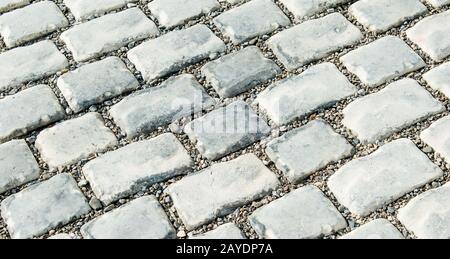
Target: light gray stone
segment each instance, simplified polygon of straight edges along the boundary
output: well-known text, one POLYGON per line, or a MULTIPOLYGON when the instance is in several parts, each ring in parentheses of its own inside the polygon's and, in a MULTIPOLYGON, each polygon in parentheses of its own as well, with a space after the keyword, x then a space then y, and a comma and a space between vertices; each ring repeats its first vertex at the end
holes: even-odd
POLYGON ((385 219, 377 219, 368 223, 341 237, 341 239, 404 239, 403 235, 399 231, 392 223, 385 219))
POLYGON ((164 211, 158 202, 155 196, 145 196, 132 201, 117 209, 111 211, 83 225, 81 229, 82 236, 86 239, 168 239, 176 237, 174 229, 167 217, 164 211))
POLYGON ((340 49, 358 42, 363 36, 359 29, 348 21, 341 13, 334 13, 318 19, 307 21, 291 28, 283 31, 270 38, 267 43, 277 57, 288 70, 294 70, 313 61, 320 59, 340 49))
POLYGON ((168 187, 165 191, 171 196, 174 205, 180 217, 188 230, 192 230, 213 220, 214 218, 227 215, 237 208, 272 192, 279 184, 277 177, 268 169, 263 164, 254 154, 247 154, 231 161, 212 165, 211 167, 192 175, 186 177, 168 187))
POLYGON ((419 69, 425 66, 425 62, 404 42, 400 38, 393 36, 387 36, 352 51, 345 55, 340 59, 350 72, 354 74, 366 85, 370 87, 376 87, 388 81, 419 69))
POLYGON ((67 224, 85 214, 90 213, 90 208, 85 198, 80 190, 79 190, 75 181, 69 174, 59 174, 46 181, 33 185, 19 192, 4 199, 1 204, 1 214, 7 225, 8 230, 12 238, 17 239, 22 239, 35 237, 41 235, 54 228, 67 224))
POLYGON ((82 21, 101 16, 108 12, 121 8, 125 6, 130 2, 134 2, 137 0, 106 0, 108 1, 102 0, 64 0, 64 4, 69 8, 71 12, 78 21, 82 21))
POLYGON ((438 153, 450 164, 450 116, 446 116, 432 124, 429 128, 423 131, 420 136, 425 143, 430 146, 438 153))
POLYGON ((218 227, 215 229, 205 233, 191 237, 190 239, 210 239, 225 240, 236 239, 234 240, 241 239, 246 239, 239 228, 234 224, 232 223, 228 223, 218 227))
POLYGON ((184 74, 179 76, 169 79, 157 87, 146 89, 125 98, 120 102, 111 108, 110 113, 114 120, 121 129, 126 132, 128 138, 132 138, 140 134, 151 132, 159 127, 167 125, 178 119, 182 118, 201 111, 214 105, 214 101, 204 90, 192 75, 184 74))
POLYGON ((246 147, 258 141, 270 133, 270 128, 244 101, 237 101, 227 106, 216 110, 187 124, 184 130, 191 140, 195 142, 197 148, 203 156, 211 160, 215 160, 246 147))
POLYGON ((317 187, 309 185, 292 192, 275 201, 256 210, 249 218, 249 222, 261 238, 272 239, 310 239, 322 237, 347 227, 346 221, 333 205, 317 187))
POLYGON ((150 81, 157 79, 178 71, 188 66, 210 57, 214 57, 219 53, 224 52, 226 48, 224 43, 208 29, 205 25, 199 24, 183 30, 173 31, 155 39, 149 40, 130 50, 127 55, 130 60, 142 74, 145 80, 150 81))
POLYGON ((450 0, 425 0, 434 7, 437 8, 439 8, 450 4, 450 0))
POLYGON ((28 0, 2 0, 0 3, 0 13, 7 12, 16 8, 22 7, 29 4, 31 2, 28 0))
POLYGON ((392 83, 380 91, 357 99, 351 103, 343 110, 344 118, 342 122, 348 128, 364 143, 375 142, 418 122, 422 121, 428 117, 446 110, 444 106, 414 80, 408 78, 392 83))
POLYGON ((56 240, 69 240, 74 239, 71 235, 64 233, 59 233, 61 234, 57 234, 50 237, 47 239, 56 240))
POLYGON ((450 99, 450 62, 441 65, 431 70, 423 75, 423 77, 426 81, 433 89, 438 90, 443 93, 446 97, 450 99))
POLYGON ((139 8, 133 8, 113 14, 109 14, 81 24, 77 25, 62 33, 60 37, 64 42, 69 50, 72 52, 73 56, 76 61, 85 61, 92 58, 98 57, 104 54, 118 49, 132 42, 144 39, 149 37, 158 35, 159 32, 156 26, 139 8))
POLYGON ((298 76, 289 77, 279 82, 275 83, 259 94, 255 102, 263 112, 265 112, 275 124, 280 125, 289 123, 296 119, 304 116, 318 109, 334 105, 337 102, 356 93, 357 89, 332 63, 324 63, 310 68, 298 76))
POLYGON ((442 170, 431 162, 426 155, 419 150, 409 139, 399 139, 383 146, 373 153, 365 157, 359 159, 353 160, 342 167, 328 179, 328 186, 339 202, 346 207, 354 214, 361 216, 366 216, 378 209, 392 202, 406 194, 442 176, 443 174, 442 170))
POLYGON ((37 136, 35 144, 40 153, 43 160, 47 163, 50 168, 59 168, 87 158, 91 155, 98 152, 102 152, 113 146, 117 145, 117 139, 110 129, 105 126, 99 113, 89 113, 80 117, 66 121, 44 130, 37 136))
POLYGON ((79 112, 87 108, 92 105, 102 102, 122 94, 133 90, 139 88, 139 83, 123 62, 118 57, 108 57, 108 58, 81 67, 75 70, 65 74, 60 77, 57 82, 58 87, 67 101, 71 109, 75 112, 79 112))
POLYGON ((330 8, 338 5, 344 3, 351 1, 349 0, 294 0, 279 0, 290 12, 292 12, 296 19, 299 20, 316 14, 325 11, 330 8))
POLYGON ((83 173, 89 182, 94 193, 103 203, 107 205, 122 198, 133 194, 141 190, 154 184, 176 176, 185 174, 190 171, 193 164, 191 157, 172 133, 166 133, 155 138, 134 143, 114 151, 108 153, 87 163, 83 168, 83 173))

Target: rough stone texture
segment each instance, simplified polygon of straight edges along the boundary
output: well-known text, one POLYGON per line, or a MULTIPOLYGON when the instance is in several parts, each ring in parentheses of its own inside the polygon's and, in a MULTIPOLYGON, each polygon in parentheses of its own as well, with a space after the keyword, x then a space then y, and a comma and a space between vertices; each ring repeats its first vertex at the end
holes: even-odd
POLYGON ((244 101, 237 101, 227 106, 219 109, 210 113, 187 124, 184 130, 191 140, 195 142, 197 148, 203 156, 211 160, 215 160, 246 147, 261 139, 270 133, 270 128, 244 101))
POLYGON ((313 16, 313 15, 324 11, 330 8, 339 4, 345 3, 351 0, 312 0, 314 1, 308 0, 279 0, 290 12, 292 12, 295 18, 299 20, 309 16, 313 16))
POLYGON ((115 122, 126 132, 128 139, 143 133, 147 133, 157 129, 158 127, 167 125, 176 120, 211 107, 215 102, 204 90, 200 84, 195 80, 194 76, 186 74, 169 79, 157 87, 146 89, 129 96, 111 108, 110 112, 115 122))
POLYGON ((434 7, 437 8, 445 6, 450 4, 450 0, 425 0, 434 7))
POLYGON ((89 239, 161 239, 176 238, 175 231, 162 208, 158 202, 155 196, 147 196, 136 199, 119 208, 105 214, 93 220, 82 226, 81 231, 84 238, 89 239))
POLYGON ((272 60, 265 58, 263 54, 258 47, 252 46, 228 55, 211 62, 202 67, 202 74, 218 93, 222 98, 230 98, 249 90, 255 86, 268 80, 274 78, 277 74, 281 73, 281 69, 272 60))
POLYGON ((351 73, 355 74, 366 85, 370 87, 378 86, 388 81, 419 69, 425 66, 425 62, 404 42, 400 38, 393 36, 386 36, 369 44, 352 51, 344 56, 340 59, 351 73))
POLYGON ((310 68, 298 76, 289 77, 286 79, 275 83, 259 94, 255 102, 270 118, 275 124, 280 125, 289 123, 296 119, 304 116, 318 109, 330 106, 334 104, 338 101, 354 94, 357 92, 357 88, 349 82, 349 81, 332 63, 324 63, 310 68))
POLYGON ((378 92, 358 99, 348 105, 344 110, 344 118, 342 122, 348 128, 362 141, 366 143, 373 142, 384 138, 413 124, 423 120, 432 115, 436 114, 445 110, 445 107, 423 88, 414 79, 403 79, 389 85, 385 88, 378 92))
POLYGON ((403 235, 399 231, 399 230, 386 219, 376 219, 341 237, 341 239, 404 239, 403 235))
POLYGON ((165 191, 171 196, 174 205, 180 217, 188 230, 194 229, 210 221, 219 216, 223 216, 230 213, 236 208, 261 197, 269 193, 276 188, 279 184, 277 177, 268 169, 263 164, 257 157, 252 154, 248 154, 231 161, 212 165, 211 167, 192 175, 188 176, 177 182, 169 186, 165 191))
POLYGON ((48 164, 50 168, 59 168, 87 158, 91 155, 97 152, 102 152, 112 146, 117 145, 117 139, 110 129, 104 126, 101 116, 97 113, 89 113, 78 118, 66 121, 44 130, 37 136, 35 144, 40 153, 43 160, 48 164))
POLYGON ((422 132, 420 136, 423 141, 434 149, 438 153, 450 164, 450 115, 439 120, 434 123, 427 129, 422 132))
POLYGON ((236 239, 234 240, 241 239, 245 239, 245 237, 242 233, 241 231, 235 224, 231 223, 227 223, 227 224, 222 225, 211 231, 198 235, 192 237, 189 239, 212 239, 223 240, 236 239))
POLYGON ((191 169, 193 163, 188 153, 174 135, 167 133, 152 139, 138 142, 128 145, 115 151, 110 152, 91 161, 83 167, 83 172, 96 196, 106 205, 137 192, 155 183, 163 181, 170 178, 188 173, 191 169))
POLYGON ((58 79, 57 84, 72 110, 76 112, 82 111, 90 106, 104 101, 138 88, 139 84, 137 80, 122 61, 116 57, 108 57, 108 58, 81 67, 75 70, 65 74, 58 79))
POLYGON ((28 0, 2 0, 0 3, 0 13, 7 12, 16 8, 18 8, 29 4, 31 2, 28 0))
POLYGON ((446 97, 450 99, 450 63, 446 63, 444 64, 439 66, 431 70, 423 75, 423 77, 426 81, 433 89, 441 91, 446 97))
POLYGON ((342 167, 328 179, 328 185, 332 192, 339 202, 346 207, 354 214, 361 216, 365 216, 389 203, 394 201, 407 193, 432 181, 442 176, 443 172, 429 160, 427 156, 423 153, 408 139, 399 139, 383 146, 373 153, 365 157, 359 159, 353 160, 342 167))
POLYGON ((256 210, 249 218, 250 223, 261 238, 272 239, 312 239, 327 235, 347 227, 347 222, 339 213, 333 205, 320 190, 316 187, 310 185, 298 189, 275 201, 256 210))
POLYGON ((69 240, 73 239, 71 235, 64 233, 59 233, 61 234, 57 234, 50 237, 47 239, 56 240, 69 240))
POLYGON ((166 76, 204 59, 215 56, 219 53, 224 52, 226 48, 224 43, 205 26, 200 24, 183 30, 175 31, 170 32, 162 36, 143 43, 129 51, 127 55, 130 60, 142 74, 145 80, 149 81, 166 76))
POLYGON ((8 197, 1 202, 1 214, 7 225, 11 237, 17 239, 31 238, 45 233, 52 228, 66 224, 89 212, 90 208, 85 198, 80 190, 79 190, 75 181, 69 174, 59 174, 46 181, 36 184, 8 197))
POLYGON ((124 7, 127 3, 131 2, 135 2, 137 0, 106 0, 108 1, 102 0, 64 0, 64 4, 67 6, 78 21, 82 21, 101 16, 108 12, 124 7))

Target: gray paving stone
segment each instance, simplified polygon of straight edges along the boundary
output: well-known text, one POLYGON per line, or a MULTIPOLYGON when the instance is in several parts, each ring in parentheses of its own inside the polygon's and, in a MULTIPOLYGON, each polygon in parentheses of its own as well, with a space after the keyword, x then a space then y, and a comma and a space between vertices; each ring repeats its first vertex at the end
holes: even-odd
POLYGON ((17 86, 29 81, 37 80, 55 73, 62 70, 68 66, 68 62, 65 56, 59 52, 54 43, 48 40, 45 40, 29 46, 16 48, 2 53, 0 55, 0 91, 7 89, 7 88, 17 86))
POLYGON ((423 141, 434 149, 438 153, 450 164, 450 116, 446 116, 432 124, 429 128, 423 131, 420 136, 423 141))
POLYGON ((290 12, 292 12, 296 19, 299 20, 316 14, 325 11, 330 8, 338 5, 344 3, 351 1, 349 0, 313 0, 315 1, 307 0, 279 0, 290 12))
POLYGON ((82 21, 87 20, 104 15, 106 13, 114 10, 119 9, 125 6, 130 2, 134 2, 137 0, 107 0, 109 1, 101 0, 64 0, 64 4, 69 8, 72 14, 73 14, 77 21, 82 21))
POLYGON ((187 124, 184 130, 191 140, 195 142, 197 148, 203 156, 211 160, 216 160, 231 153, 244 148, 258 141, 270 133, 270 127, 251 109, 249 105, 242 101, 237 101, 225 107, 216 110, 187 124))
POLYGON ((7 12, 16 8, 22 7, 29 4, 31 2, 28 0, 2 0, 0 3, 0 13, 7 12))
POLYGON ((437 8, 445 6, 450 4, 450 0, 425 0, 434 7, 437 8))
POLYGON ((416 123, 421 121, 433 115, 444 111, 445 107, 414 80, 408 78, 392 83, 380 91, 357 99, 351 103, 343 110, 344 118, 342 122, 348 128, 364 143, 375 142, 416 123))
POLYGON ((289 77, 286 79, 275 83, 259 94, 255 102, 263 112, 265 112, 274 123, 278 125, 286 124, 296 119, 306 115, 320 108, 331 106, 340 100, 357 93, 357 88, 349 82, 349 81, 332 63, 324 63, 310 68, 298 76, 289 77))
POLYGON ((35 144, 40 153, 43 160, 48 164, 50 168, 59 168, 87 158, 91 155, 98 152, 102 152, 111 147, 117 145, 117 139, 110 129, 105 126, 99 113, 89 113, 80 117, 66 121, 44 130, 37 136, 35 144))
POLYGON ((1 202, 1 214, 7 225, 8 230, 12 238, 17 239, 22 239, 35 237, 41 235, 54 228, 60 226, 67 224, 83 215, 88 213, 90 209, 82 192, 78 189, 76 181, 68 174, 59 174, 46 181, 33 185, 19 192, 8 197, 1 202))
POLYGON ((222 98, 228 98, 233 97, 241 93, 249 90, 255 86, 268 80, 274 78, 277 74, 281 73, 281 69, 275 63, 269 59, 265 58, 263 54, 258 47, 251 46, 237 52, 233 53, 211 62, 202 67, 201 71, 203 76, 205 76, 207 80, 219 94, 222 98))
POLYGON ((64 233, 59 233, 61 234, 57 234, 50 237, 47 239, 64 240, 69 240, 74 239, 71 235, 64 233))
POLYGON ((450 198, 450 182, 441 187, 428 191, 411 200, 408 204, 399 211, 398 218, 403 225, 409 230, 413 232, 419 239, 450 239, 450 203, 448 202, 450 198))
POLYGON ((283 31, 270 38, 267 43, 276 56, 288 70, 294 70, 306 64, 324 57, 347 46, 357 43, 363 36, 359 29, 348 21, 341 13, 334 13, 321 18, 307 21, 291 28, 283 31))
POLYGON ((234 224, 232 223, 228 223, 218 227, 215 229, 205 233, 191 237, 190 239, 215 239, 219 240, 240 239, 246 239, 239 228, 234 224))
POLYGON ((370 87, 378 86, 388 81, 419 69, 425 66, 425 62, 404 42, 400 38, 393 36, 387 36, 352 51, 345 55, 340 59, 351 73, 355 74, 364 84, 370 87))
POLYGON ((213 19, 215 25, 226 35, 231 38, 232 42, 236 44, 243 42, 262 35, 270 33, 281 27, 289 25, 290 21, 286 15, 270 0, 253 0, 249 2, 225 12, 213 19))
POLYGON ((57 82, 57 86, 61 91, 68 103, 71 109, 75 112, 79 112, 93 105, 107 100, 122 94, 139 88, 139 83, 123 62, 118 57, 109 57, 102 60, 86 65, 65 74, 60 77, 57 82))
POLYGON ((4 142, 16 137, 19 137, 43 126, 45 126, 62 119, 66 116, 63 108, 49 86, 43 85, 38 85, 22 91, 14 95, 6 97, 0 101, 0 143, 4 142))
POLYGON ((154 0, 148 4, 148 7, 151 12, 158 20, 159 24, 167 28, 171 28, 175 26, 181 25, 189 20, 211 12, 220 8, 220 4, 215 0, 154 0))
POLYGON ((184 74, 179 76, 169 79, 157 87, 146 89, 125 98, 120 102, 111 108, 110 113, 116 123, 126 133, 128 138, 132 138, 140 134, 151 132, 159 127, 167 125, 176 120, 201 111, 202 109, 206 109, 214 105, 214 101, 204 90, 192 75, 184 74))
POLYGON ((328 179, 328 186, 339 202, 346 207, 354 214, 361 216, 366 216, 378 209, 392 202, 406 194, 444 175, 440 168, 433 164, 424 153, 422 153, 409 139, 399 139, 383 146, 373 153, 365 157, 359 159, 353 160, 342 167, 328 179))
POLYGON ((341 237, 341 239, 404 239, 403 235, 399 231, 392 223, 385 219, 377 219, 368 223, 341 237))
POLYGON ((431 70, 423 75, 423 77, 426 81, 433 89, 441 91, 446 97, 450 99, 450 62, 439 66, 431 70))
POLYGON ((228 214, 238 207, 248 203, 272 192, 279 184, 277 177, 268 169, 263 164, 254 154, 247 154, 231 161, 217 164, 195 174, 186 177, 168 187, 165 191, 171 196, 174 205, 180 217, 188 230, 192 230, 213 220, 214 218, 228 214))
POLYGON ((27 144, 24 140, 14 140, 0 145, 0 194, 31 181, 39 178, 40 169, 34 157, 27 144))
POLYGON ((60 37, 64 42, 69 50, 72 52, 73 56, 76 61, 85 61, 92 58, 98 57, 104 54, 118 49, 134 41, 141 40, 149 37, 158 35, 159 32, 155 24, 138 8, 133 8, 114 14, 109 14, 81 24, 77 25, 62 33, 60 37))
POLYGON ((131 144, 117 150, 108 153, 87 163, 83 168, 83 173, 89 182, 94 193, 103 203, 107 205, 122 198, 133 194, 156 183, 176 176, 185 174, 190 171, 193 164, 191 157, 173 134, 167 133, 152 139, 138 142, 131 144))
POLYGON ((142 74, 145 80, 150 81, 157 79, 178 71, 188 66, 210 57, 214 57, 218 54, 226 50, 225 44, 204 25, 199 24, 183 30, 175 31, 170 32, 158 38, 147 41, 132 49, 127 54, 128 58, 142 74))
POLYGON ((407 30, 406 33, 407 37, 413 42, 415 43, 435 61, 441 61, 450 55, 450 10, 445 12, 431 16, 425 18, 418 23, 412 28, 407 30))
POLYGON ((249 222, 261 238, 272 239, 310 239, 322 237, 347 227, 346 221, 333 205, 317 187, 309 185, 294 191, 275 201, 256 210, 249 218, 249 222))
POLYGON ((345 138, 334 132, 332 128, 325 122, 321 120, 316 120, 303 127, 293 130, 278 138, 272 141, 267 145, 266 152, 270 159, 275 162, 277 168, 281 170, 291 182, 297 182, 304 179, 311 174, 331 163, 336 162, 351 155, 353 151, 353 146, 349 144, 345 138))
POLYGON ((81 233, 85 239, 168 239, 176 237, 175 231, 158 201, 155 196, 145 196, 132 201, 121 207, 94 219, 81 227, 81 233))

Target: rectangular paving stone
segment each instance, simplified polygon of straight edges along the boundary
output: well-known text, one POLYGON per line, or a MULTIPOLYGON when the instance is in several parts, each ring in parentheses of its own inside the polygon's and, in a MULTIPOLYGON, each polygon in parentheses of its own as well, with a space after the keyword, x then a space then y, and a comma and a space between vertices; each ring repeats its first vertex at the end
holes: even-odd
POLYGON ((338 50, 356 43, 361 40, 363 36, 359 29, 348 21, 341 13, 334 13, 321 18, 304 22, 289 29, 283 31, 270 38, 267 42, 269 47, 288 70, 294 70, 313 61, 318 60, 338 50))
POLYGON ((431 70, 423 75, 423 77, 430 87, 443 93, 446 97, 450 99, 450 62, 439 66, 431 70))
POLYGON ((22 7, 29 4, 31 2, 28 0, 2 0, 0 3, 0 13, 7 12, 16 8, 22 7))
POLYGON ((224 216, 234 211, 236 208, 251 202, 272 192, 279 184, 277 177, 268 169, 263 164, 254 154, 247 154, 231 161, 212 165, 211 167, 197 173, 186 177, 168 187, 166 191, 172 198, 174 206, 183 222, 188 230, 192 230, 211 221, 217 217, 224 216))
POLYGON ((68 62, 65 56, 59 52, 54 43, 48 40, 45 40, 26 47, 20 47, 4 52, 0 54, 0 91, 4 90, 8 88, 20 85, 29 81, 37 80, 55 73, 62 70, 68 66, 68 62))
POLYGON ((236 151, 244 148, 260 140, 270 133, 270 128, 250 107, 250 106, 243 101, 236 101, 229 105, 209 113, 187 124, 184 130, 191 140, 195 142, 197 148, 203 156, 211 160, 216 160, 236 151))
POLYGON ((225 240, 236 239, 234 240, 242 239, 246 239, 239 228, 234 224, 232 223, 228 223, 218 227, 215 229, 205 233, 191 237, 190 239, 208 239, 213 240, 211 239, 220 240, 225 240))
POLYGON ((26 142, 23 140, 14 140, 0 145, 0 194, 34 180, 39 178, 40 170, 39 166, 36 161, 26 142))
POLYGON ((280 137, 269 142, 266 149, 266 152, 270 159, 275 162, 276 167, 281 170, 291 182, 297 182, 307 177, 311 174, 331 163, 336 162, 351 155, 353 151, 353 146, 349 144, 345 138, 334 132, 332 128, 324 121, 320 120, 315 120, 300 128, 291 131, 280 137))
POLYGON ((450 56, 450 10, 445 12, 427 17, 420 21, 412 28, 407 30, 406 33, 407 37, 413 42, 417 44, 420 48, 434 60, 437 61, 441 61, 450 56))
POLYGON ((411 200, 407 205, 400 210, 397 217, 404 226, 415 234, 419 239, 450 239, 450 182, 441 187, 428 191, 411 200))
POLYGON ((72 53, 75 60, 80 62, 93 58, 98 57, 104 54, 118 49, 132 42, 144 39, 149 37, 158 35, 159 32, 156 26, 139 8, 132 8, 121 12, 113 14, 109 14, 75 26, 64 32, 60 36, 68 48, 72 53))
POLYGON ((193 164, 191 157, 173 134, 167 133, 152 139, 138 142, 131 144, 117 150, 108 153, 87 163, 83 168, 83 172, 96 196, 105 204, 109 204, 122 198, 133 194, 141 190, 154 184, 176 176, 185 174, 190 171, 193 164))
POLYGON ((234 53, 227 55, 209 63, 202 67, 201 71, 203 76, 205 76, 207 80, 219 94, 222 98, 230 98, 247 91, 256 86, 275 77, 277 74, 281 73, 281 69, 272 60, 265 58, 259 47, 251 46, 234 53))
POLYGON ((68 174, 59 174, 46 181, 33 185, 19 192, 8 197, 1 202, 1 214, 7 225, 8 230, 12 238, 17 239, 23 239, 36 237, 45 233, 54 228, 67 224, 85 214, 89 213, 91 209, 82 193, 79 189, 75 180, 68 174))
POLYGON ((393 36, 387 36, 352 51, 340 58, 341 61, 351 73, 355 74, 362 82, 364 84, 370 87, 375 87, 395 78, 409 73, 418 70, 426 65, 422 58, 417 54, 404 42, 400 38, 393 36))
POLYGON ((371 31, 376 32, 383 32, 400 25, 405 21, 413 19, 428 11, 427 7, 418 0, 380 0, 376 1, 370 0, 362 0, 353 4, 349 9, 350 13, 362 24, 371 31))
POLYGON ((312 0, 314 1, 308 0, 279 0, 295 17, 298 20, 323 12, 330 8, 350 1, 351 0, 312 0))
POLYGON ((37 136, 35 144, 40 153, 43 160, 48 164, 50 168, 59 168, 87 158, 91 155, 98 152, 102 152, 113 146, 117 145, 117 139, 110 129, 105 126, 99 113, 89 113, 80 117, 63 122, 44 130, 37 136))
POLYGON ((388 204, 408 193, 436 179, 440 178, 443 174, 440 168, 431 162, 426 155, 419 150, 409 139, 400 139, 392 142, 381 147, 376 151, 368 156, 353 160, 342 167, 328 179, 328 186, 340 204, 348 208, 352 213, 363 217, 388 204))
POLYGON ((121 207, 96 218, 87 223, 81 227, 81 234, 86 239, 171 239, 176 238, 175 230, 168 219, 164 211, 154 195, 139 198, 121 207))
POLYGON ((151 12, 158 20, 159 24, 167 28, 171 28, 176 26, 181 25, 189 20, 211 12, 220 8, 220 4, 215 0, 154 0, 148 4, 148 7, 151 12))
POLYGON ((450 164, 450 116, 446 116, 432 124, 429 128, 423 131, 420 136, 425 143, 430 146, 438 153, 450 164))
POLYGON ((134 2, 137 0, 107 0, 109 1, 101 0, 64 0, 64 4, 69 8, 72 14, 73 14, 77 21, 82 21, 87 20, 104 15, 106 13, 114 10, 119 9, 125 6, 130 2, 134 2))
POLYGON ((107 100, 122 94, 139 88, 139 83, 132 73, 128 70, 125 64, 117 57, 108 57, 103 60, 82 66, 75 70, 67 73, 58 78, 57 85, 70 107, 75 112, 79 112, 93 105, 107 100))
POLYGON ((22 136, 34 130, 62 119, 65 117, 65 112, 54 93, 49 86, 43 85, 38 85, 22 91, 14 95, 8 96, 0 100, 0 143, 5 142, 11 139, 22 136))
POLYGON ((359 240, 364 239, 404 239, 403 235, 399 231, 392 223, 385 219, 377 219, 368 223, 341 237, 340 239, 355 239, 359 240))
POLYGON ((213 19, 214 23, 226 36, 230 37, 233 43, 238 44, 256 37, 273 32, 280 27, 284 27, 290 24, 289 18, 270 0, 253 0, 249 2, 225 12, 213 19))
POLYGON ((357 92, 357 88, 349 82, 349 80, 338 70, 336 66, 330 63, 324 63, 311 67, 301 74, 275 83, 259 94, 255 102, 263 112, 265 112, 275 124, 280 125, 289 123, 318 109, 334 105, 338 101, 354 94, 357 92))
POLYGON ((450 4, 450 0, 425 0, 434 7, 437 8, 445 6, 450 4))
POLYGON ((184 74, 164 81, 160 86, 143 90, 125 98, 110 109, 110 113, 117 125, 126 133, 128 138, 132 138, 140 134, 151 132, 159 127, 167 125, 178 119, 182 118, 201 111, 214 105, 215 101, 210 97, 192 75, 188 74, 184 74))
POLYGON ((225 44, 216 36, 205 25, 199 24, 183 30, 173 31, 155 39, 149 40, 130 50, 127 55, 129 60, 136 66, 137 70, 141 72, 145 80, 150 81, 157 79, 178 71, 188 66, 208 58, 213 57, 226 50, 225 44))
POLYGON ((427 91, 414 80, 408 78, 392 83, 380 91, 357 99, 351 103, 343 110, 344 118, 342 123, 352 131, 362 142, 366 143, 375 142, 425 119, 433 115, 444 111, 446 108, 427 91))
POLYGON ((68 21, 64 15, 55 3, 48 1, 41 1, 17 10, 4 14, 0 16, 0 33, 7 47, 11 48, 48 34, 64 27, 68 26, 68 21))
POLYGON ((336 231, 343 229, 347 227, 347 222, 334 206, 318 188, 312 185, 308 185, 292 192, 256 210, 249 218, 249 222, 261 238, 270 239, 308 239, 319 238, 331 234, 336 231))

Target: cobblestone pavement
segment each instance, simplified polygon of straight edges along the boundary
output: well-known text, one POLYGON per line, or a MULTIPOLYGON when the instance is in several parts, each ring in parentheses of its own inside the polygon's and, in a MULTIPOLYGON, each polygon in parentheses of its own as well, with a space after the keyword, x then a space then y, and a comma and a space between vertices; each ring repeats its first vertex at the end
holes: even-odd
POLYGON ((57 0, 53 1, 1 0, 0 8, 0 238, 327 238, 450 238, 450 0, 152 0, 57 0))

